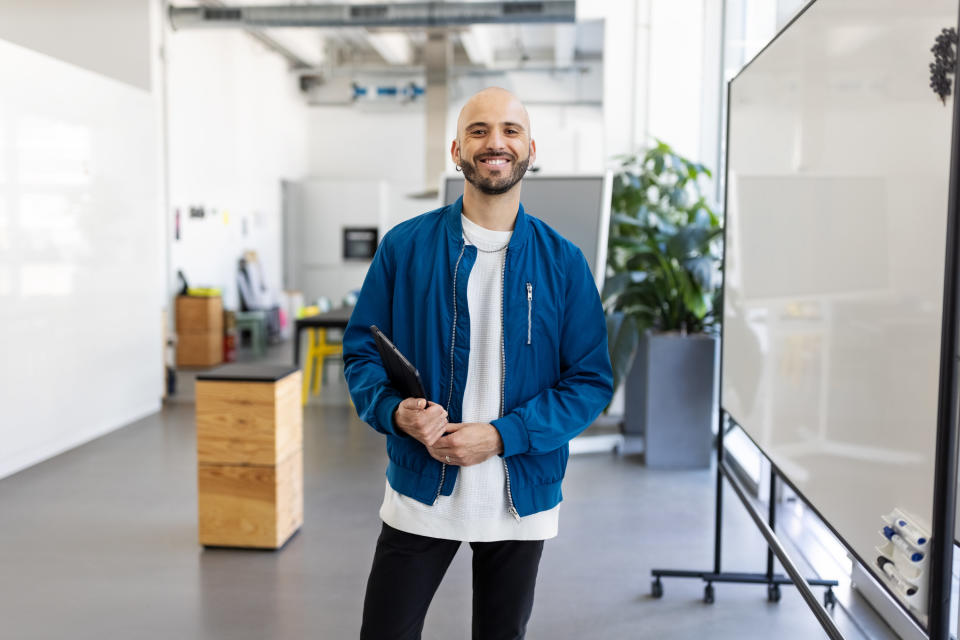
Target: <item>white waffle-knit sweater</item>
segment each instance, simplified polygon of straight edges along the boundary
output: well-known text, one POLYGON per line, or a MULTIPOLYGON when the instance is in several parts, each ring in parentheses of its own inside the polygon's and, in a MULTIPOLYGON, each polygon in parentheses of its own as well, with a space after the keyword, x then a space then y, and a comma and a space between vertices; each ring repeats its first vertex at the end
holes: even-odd
MULTIPOLYGON (((482 463, 460 468, 452 495, 439 497, 434 505, 426 505, 395 491, 387 482, 380 516, 384 522, 395 529, 429 537, 472 542, 485 542, 505 540, 542 540, 555 537, 558 530, 559 506, 517 520, 510 512, 506 489, 506 477, 502 457, 495 455, 482 463)), ((512 233, 487 230, 461 215, 466 243, 478 246, 477 259, 469 275, 467 291, 470 326, 470 347, 467 376, 462 407, 462 422, 491 422, 499 417, 501 384, 502 276, 506 247, 512 233)))

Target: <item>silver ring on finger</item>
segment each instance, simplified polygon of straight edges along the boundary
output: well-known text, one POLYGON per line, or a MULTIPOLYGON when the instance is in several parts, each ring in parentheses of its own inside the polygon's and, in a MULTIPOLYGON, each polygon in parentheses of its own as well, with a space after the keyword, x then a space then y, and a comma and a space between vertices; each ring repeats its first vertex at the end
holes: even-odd
POLYGON ((451 461, 451 460, 448 454, 446 457, 445 455, 445 460, 448 465, 451 461))

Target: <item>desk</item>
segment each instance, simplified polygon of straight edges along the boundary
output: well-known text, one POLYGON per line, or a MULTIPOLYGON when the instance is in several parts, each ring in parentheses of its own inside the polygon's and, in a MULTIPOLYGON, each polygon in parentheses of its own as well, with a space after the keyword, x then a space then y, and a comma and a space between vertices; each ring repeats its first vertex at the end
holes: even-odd
POLYGON ((343 330, 346 328, 353 310, 352 306, 336 309, 323 313, 297 319, 295 322, 294 333, 294 365, 299 367, 300 363, 300 335, 302 330, 307 329, 323 328, 328 329, 332 328, 343 330))

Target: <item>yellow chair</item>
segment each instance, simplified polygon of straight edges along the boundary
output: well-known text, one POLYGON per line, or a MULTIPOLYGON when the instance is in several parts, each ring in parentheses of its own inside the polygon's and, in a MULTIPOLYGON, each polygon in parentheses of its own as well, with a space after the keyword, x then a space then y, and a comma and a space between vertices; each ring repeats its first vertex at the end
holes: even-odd
MULTIPOLYGON (((307 350, 303 380, 302 404, 306 405, 309 397, 312 377, 312 394, 317 395, 321 392, 324 371, 323 366, 326 358, 334 356, 342 357, 342 342, 327 342, 327 329, 322 328, 307 329, 307 350)), ((299 315, 303 317, 317 314, 320 310, 315 307, 305 307, 299 315)))

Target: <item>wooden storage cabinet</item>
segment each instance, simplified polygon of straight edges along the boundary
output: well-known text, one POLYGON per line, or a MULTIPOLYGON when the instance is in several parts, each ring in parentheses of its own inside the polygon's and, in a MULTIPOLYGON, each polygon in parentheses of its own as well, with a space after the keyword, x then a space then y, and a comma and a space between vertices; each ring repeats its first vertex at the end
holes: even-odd
POLYGON ((223 342, 222 334, 217 332, 187 333, 179 332, 177 342, 177 366, 184 367, 206 367, 218 365, 222 362, 223 342))
POLYGON ((222 299, 218 297, 178 296, 176 300, 177 366, 213 366, 223 362, 223 314, 222 299))
POLYGON ((198 376, 196 414, 197 429, 199 540, 202 545, 268 548, 280 548, 303 523, 302 412, 299 393, 302 378, 299 370, 293 367, 261 365, 229 365, 198 376))
POLYGON ((265 548, 280 548, 301 525, 303 520, 303 467, 302 450, 298 450, 276 465, 245 465, 202 463, 198 464, 199 541, 207 546, 231 546, 265 548))

